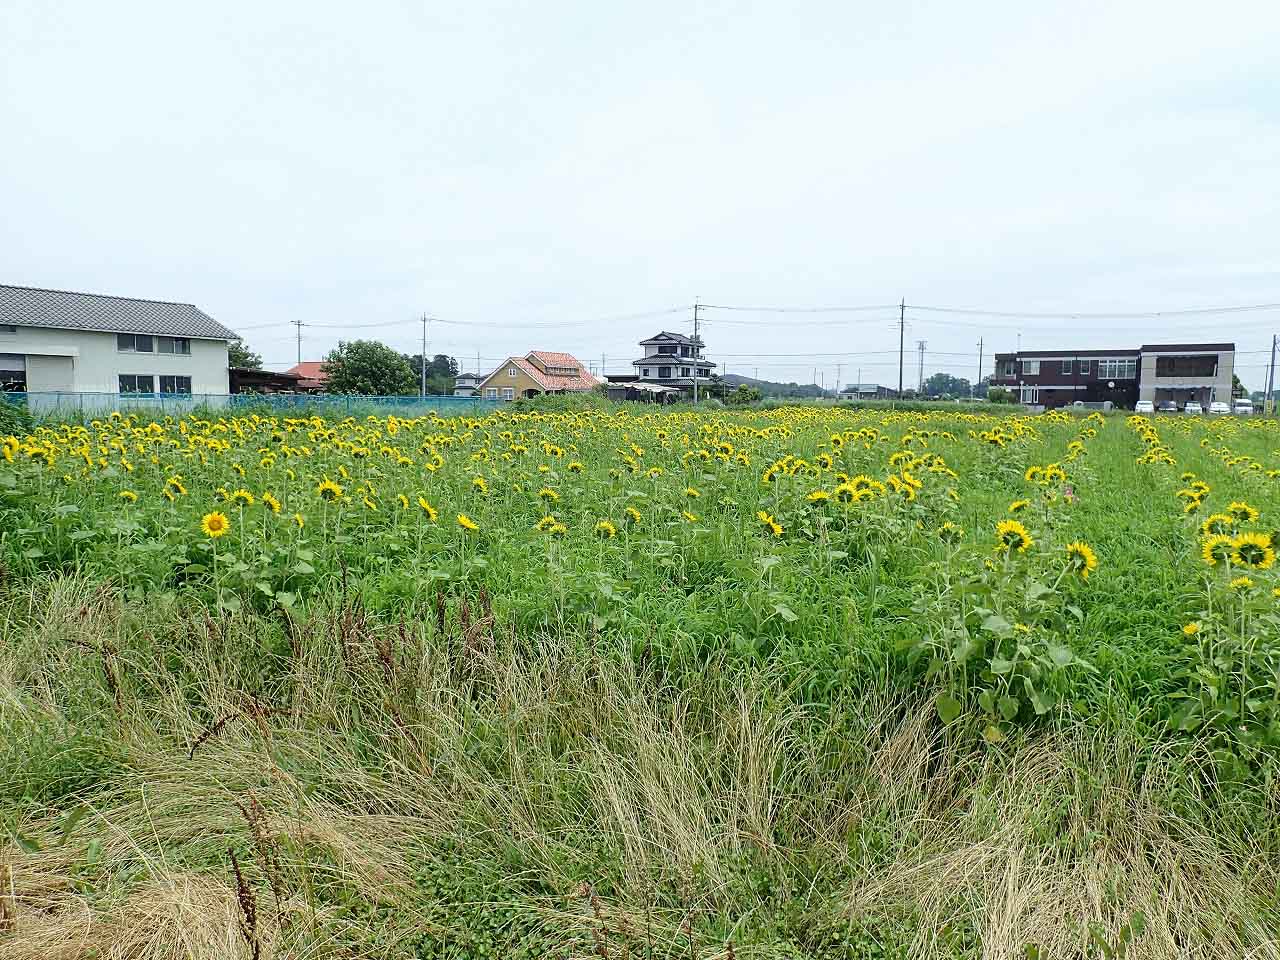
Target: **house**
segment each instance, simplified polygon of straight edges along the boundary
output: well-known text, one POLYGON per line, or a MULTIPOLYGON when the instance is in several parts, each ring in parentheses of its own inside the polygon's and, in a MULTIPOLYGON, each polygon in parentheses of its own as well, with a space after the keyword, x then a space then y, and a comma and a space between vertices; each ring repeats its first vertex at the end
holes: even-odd
POLYGON ((705 359, 702 352, 705 345, 701 339, 667 331, 662 331, 647 339, 639 342, 645 354, 631 363, 635 372, 633 376, 615 378, 613 382, 624 382, 635 380, 691 390, 696 379, 701 383, 710 380, 715 364, 705 359))
POLYGON ((6 390, 39 393, 73 392, 77 393, 166 395, 227 394, 229 390, 228 344, 239 336, 191 304, 186 304, 0 284, 0 380, 6 390))
POLYGON ((260 369, 238 368, 234 367, 229 370, 230 394, 260 394, 293 393, 299 392, 300 377, 296 374, 276 372, 260 369))
POLYGON ((860 384, 850 384, 841 389, 838 395, 840 400, 877 400, 896 398, 897 390, 878 384, 860 384))
POLYGON ((606 391, 610 401, 623 401, 657 403, 672 403, 681 399, 682 391, 679 387, 671 387, 637 381, 633 379, 625 380, 611 378, 606 391))
POLYGON ((513 400, 519 398, 529 398, 543 394, 556 394, 592 391, 601 381, 585 370, 578 360, 566 352, 532 351, 523 357, 509 357, 477 385, 478 394, 486 399, 513 400))
POLYGON ((465 397, 475 397, 479 395, 479 386, 484 377, 478 373, 459 373, 455 378, 454 396, 465 397))
POLYGON ((298 377, 298 389, 305 392, 317 393, 325 391, 328 375, 323 361, 303 361, 290 368, 286 373, 298 377))
POLYGON ((1159 404, 1172 401, 1181 408, 1188 401, 1198 401, 1205 407, 1215 400, 1231 401, 1235 349, 1232 343, 1208 343, 1204 344, 1150 344, 1135 348, 1108 350, 1043 350, 996 354, 995 369, 989 384, 1012 390, 1020 403, 1051 408, 1071 405, 1077 401, 1090 404, 1110 402, 1113 406, 1132 409, 1139 399, 1159 404))

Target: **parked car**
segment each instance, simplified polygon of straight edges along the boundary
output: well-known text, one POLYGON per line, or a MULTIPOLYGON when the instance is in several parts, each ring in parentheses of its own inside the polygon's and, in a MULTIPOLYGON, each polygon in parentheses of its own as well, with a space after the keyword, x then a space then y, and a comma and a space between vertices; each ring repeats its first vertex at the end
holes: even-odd
POLYGON ((1231 413, 1231 408, 1227 403, 1220 401, 1215 401, 1210 404, 1208 411, 1210 415, 1226 415, 1231 413))
POLYGON ((1183 412, 1187 414, 1201 415, 1204 411, 1200 403, 1195 401, 1188 401, 1183 408, 1183 412))
POLYGON ((1238 416, 1251 416, 1254 412, 1254 406, 1252 401, 1244 398, 1238 398, 1233 402, 1232 412, 1238 416))
POLYGON ((1135 413, 1154 413, 1155 410, 1153 402, 1149 400, 1138 400, 1135 405, 1135 413))
POLYGON ((1178 412, 1178 407, 1175 401, 1161 401, 1157 408, 1158 412, 1165 413, 1174 413, 1178 412))

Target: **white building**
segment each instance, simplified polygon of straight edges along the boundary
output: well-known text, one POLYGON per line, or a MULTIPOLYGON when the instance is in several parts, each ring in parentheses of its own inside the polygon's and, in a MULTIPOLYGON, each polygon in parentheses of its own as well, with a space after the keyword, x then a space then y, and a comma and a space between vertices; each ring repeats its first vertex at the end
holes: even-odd
POLYGON ((175 396, 198 394, 226 395, 229 391, 228 343, 238 336, 192 305, 14 286, 0 285, 0 389, 41 396, 63 393, 108 395, 175 396))

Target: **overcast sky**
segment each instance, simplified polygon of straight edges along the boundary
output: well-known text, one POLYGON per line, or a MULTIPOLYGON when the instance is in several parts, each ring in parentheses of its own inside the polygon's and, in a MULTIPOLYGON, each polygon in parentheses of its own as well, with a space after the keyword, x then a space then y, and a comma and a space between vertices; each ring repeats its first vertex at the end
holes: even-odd
MULTIPOLYGON (((656 329, 690 330, 692 303, 813 307, 906 303, 1020 312, 1124 312, 1280 302, 1280 3, 1145 2, 815 3, 435 3, 227 2, 212 4, 3 0, 0 16, 0 282, 192 302, 236 330, 278 370, 295 362, 294 320, 304 320, 303 359, 319 359, 339 338, 374 337, 416 353, 424 310, 433 316, 430 351, 456 354, 468 369, 533 349, 563 350, 620 372, 656 329)), ((897 383, 897 309, 841 314, 706 311, 708 355, 730 371, 780 380, 856 380, 897 383)), ((1106 347, 1184 339, 1234 339, 1241 351, 1265 351, 1280 310, 1159 319, 1071 321, 929 313, 908 308, 907 349, 926 339, 925 368, 974 377, 980 336, 987 352, 1023 347, 1106 347)), ((1239 357, 1244 383, 1260 388, 1262 352, 1239 357)))

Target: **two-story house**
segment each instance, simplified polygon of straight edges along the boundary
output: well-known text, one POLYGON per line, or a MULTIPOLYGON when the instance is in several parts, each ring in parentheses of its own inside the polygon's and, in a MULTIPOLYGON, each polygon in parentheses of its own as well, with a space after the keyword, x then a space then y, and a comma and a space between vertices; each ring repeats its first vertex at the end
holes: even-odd
POLYGON ((1036 350, 997 354, 991 385, 1012 390, 1020 403, 1050 408, 1070 405, 1077 401, 1092 403, 1110 402, 1116 407, 1132 409, 1139 399, 1160 403, 1173 401, 1181 407, 1188 401, 1199 401, 1204 407, 1216 400, 1230 402, 1234 361, 1234 343, 1145 345, 1136 349, 1102 350, 1036 350))
POLYGON ((592 391, 600 382, 595 376, 588 372, 576 358, 566 352, 532 351, 523 357, 509 357, 477 385, 477 395, 485 399, 510 401, 520 398, 530 398, 540 395, 592 391))
POLYGON ((695 378, 701 382, 709 380, 716 364, 705 359, 703 352, 704 342, 682 334, 663 331, 639 343, 644 351, 644 356, 631 362, 635 378, 641 381, 692 389, 695 378))

